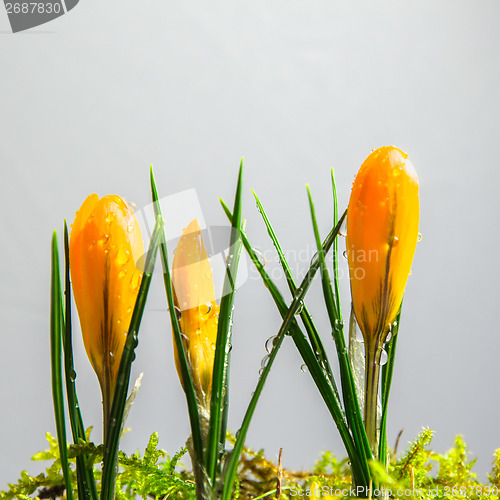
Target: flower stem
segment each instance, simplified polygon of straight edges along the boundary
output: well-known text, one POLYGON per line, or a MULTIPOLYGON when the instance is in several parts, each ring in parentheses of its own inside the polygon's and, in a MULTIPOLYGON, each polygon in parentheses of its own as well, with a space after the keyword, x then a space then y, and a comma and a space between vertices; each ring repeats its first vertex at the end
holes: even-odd
POLYGON ((374 458, 378 457, 378 391, 379 385, 380 365, 382 349, 378 338, 375 341, 366 343, 365 364, 365 407, 364 422, 367 436, 374 458))

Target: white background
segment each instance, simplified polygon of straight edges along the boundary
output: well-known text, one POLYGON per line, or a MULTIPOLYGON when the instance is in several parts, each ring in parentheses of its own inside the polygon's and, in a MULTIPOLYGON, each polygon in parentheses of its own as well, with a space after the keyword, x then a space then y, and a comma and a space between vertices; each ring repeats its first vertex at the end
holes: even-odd
MULTIPOLYGON (((426 425, 436 431, 434 449, 446 452, 459 432, 464 435, 474 457, 480 456, 475 469, 485 479, 495 450, 500 444, 498 293, 499 268, 498 139, 500 122, 499 5, 498 1, 296 1, 288 0, 149 2, 83 0, 67 16, 25 33, 10 35, 7 14, 0 7, 1 173, 0 317, 2 347, 0 351, 0 488, 17 479, 22 468, 36 474, 46 465, 29 462, 29 456, 46 447, 44 432, 54 432, 49 371, 49 265, 51 232, 70 220, 88 193, 117 193, 141 207, 149 203, 148 167, 154 163, 161 196, 196 188, 207 225, 227 224, 217 197, 232 201, 240 157, 245 156, 244 215, 251 240, 268 255, 268 270, 278 277, 279 269, 249 188, 259 193, 280 238, 298 274, 303 271, 315 251, 304 184, 312 185, 323 235, 331 228, 330 167, 336 168, 341 208, 346 206, 353 176, 372 148, 394 143, 408 152, 421 180, 421 235, 407 289, 389 417, 389 442, 404 428, 401 448, 426 425)), ((274 458, 282 446, 284 467, 307 468, 325 448, 345 456, 337 431, 290 341, 286 343, 272 371, 249 432, 247 443, 274 458)), ((126 452, 144 448, 152 431, 160 431, 160 445, 173 454, 182 446, 189 432, 185 403, 173 363, 171 337, 160 276, 156 276, 143 323, 133 375, 144 372, 143 386, 128 421, 132 430, 122 441, 126 452)), ((266 339, 277 332, 281 321, 264 287, 250 271, 250 278, 237 293, 232 355, 230 428, 236 432, 257 378, 266 339)), ((86 358, 75 321, 75 345, 79 395, 86 425, 94 425, 93 440, 101 440, 100 396, 97 381, 86 358)), ((335 360, 320 288, 316 283, 307 301, 335 360)), ((349 310, 348 279, 342 281, 345 317, 349 310)))

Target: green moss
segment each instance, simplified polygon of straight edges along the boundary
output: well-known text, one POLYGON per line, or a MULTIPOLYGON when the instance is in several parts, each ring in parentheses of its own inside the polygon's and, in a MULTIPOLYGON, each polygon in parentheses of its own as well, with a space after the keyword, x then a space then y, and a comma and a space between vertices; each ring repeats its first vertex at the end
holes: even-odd
MULTIPOLYGON (((433 432, 425 428, 399 460, 392 457, 388 470, 376 461, 370 465, 377 486, 373 488, 372 496, 384 497, 383 493, 389 493, 394 498, 443 499, 497 499, 500 486, 500 449, 495 452, 489 483, 480 483, 472 470, 475 460, 470 460, 466 445, 462 437, 456 437, 453 447, 446 454, 438 454, 430 448, 433 432)), ((285 500, 315 496, 326 499, 355 496, 359 492, 352 483, 348 459, 339 459, 329 451, 323 453, 309 472, 279 470, 278 465, 265 457, 263 450, 257 451, 245 449, 239 462, 238 478, 232 498, 242 500, 275 498, 280 476, 281 499, 285 500)), ((116 498, 124 500, 144 498, 190 500, 195 500, 195 486, 193 476, 180 461, 186 452, 184 448, 171 457, 164 450, 158 449, 158 434, 153 432, 142 456, 139 452, 129 456, 122 452, 118 455, 120 468, 117 478, 116 498)), ((55 498, 65 498, 64 482, 59 459, 59 450, 56 439, 47 432, 48 449, 34 455, 33 460, 52 462, 45 472, 33 477, 23 471, 17 483, 8 485, 8 490, 0 492, 0 499, 55 498)), ((101 476, 102 447, 90 443, 68 446, 72 478, 76 485, 75 456, 87 454, 99 488, 101 476)), ((234 437, 228 436, 229 441, 234 441, 234 437)))

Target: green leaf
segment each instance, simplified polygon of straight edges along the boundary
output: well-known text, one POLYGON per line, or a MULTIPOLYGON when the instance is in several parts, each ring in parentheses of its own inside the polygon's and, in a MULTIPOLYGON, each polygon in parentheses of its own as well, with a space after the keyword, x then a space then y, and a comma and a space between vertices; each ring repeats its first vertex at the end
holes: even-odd
POLYGON ((384 347, 387 353, 387 363, 382 367, 381 386, 381 403, 382 409, 381 413, 380 428, 379 457, 380 462, 386 466, 388 461, 387 450, 387 423, 388 405, 390 390, 392 382, 396 352, 397 340, 400 322, 402 307, 402 303, 391 330, 392 335, 391 338, 384 347))
MULTIPOLYGON (((182 384, 186 398, 191 429, 191 433, 193 444, 193 450, 196 456, 193 460, 200 464, 204 464, 204 459, 203 444, 200 420, 197 401, 193 383, 190 372, 178 319, 175 310, 170 270, 168 258, 168 249, 164 236, 160 248, 160 254, 163 270, 163 275, 169 311, 173 332, 173 336, 177 351, 182 380, 182 384)), ((160 203, 152 166, 151 165, 150 175, 152 198, 156 218, 162 216, 160 203)))
MULTIPOLYGON (((74 444, 87 441, 85 429, 80 409, 76 389, 76 372, 74 368, 73 358, 72 335, 71 306, 71 292, 68 230, 66 222, 64 220, 64 243, 65 265, 65 300, 64 315, 65 321, 63 338, 66 390, 68 405, 68 410, 73 439, 74 444)), ((86 467, 88 457, 83 455, 77 457, 76 463, 77 469, 78 493, 79 499, 88 500, 97 500, 98 496, 94 477, 93 473, 93 469, 86 467)))
POLYGON ((242 244, 240 235, 243 179, 243 159, 240 166, 234 204, 228 255, 226 262, 226 272, 223 290, 225 294, 221 299, 212 381, 212 390, 210 406, 210 419, 207 443, 206 467, 207 473, 214 488, 217 475, 220 471, 220 463, 225 445, 229 399, 229 382, 230 350, 231 330, 237 275, 242 248, 242 244))
POLYGON ((104 463, 102 483, 101 500, 114 500, 115 466, 118 454, 120 436, 127 397, 132 362, 135 358, 135 350, 138 344, 138 333, 151 281, 158 249, 163 236, 163 220, 158 216, 156 222, 147 252, 144 272, 132 316, 120 363, 110 416, 109 427, 104 450, 104 463))
MULTIPOLYGON (((353 461, 353 469, 356 473, 359 469, 356 453, 345 419, 340 403, 326 373, 319 363, 307 339, 298 326, 294 316, 297 312, 320 264, 317 259, 312 262, 309 271, 296 292, 292 305, 288 308, 279 290, 265 270, 248 239, 242 227, 241 229, 241 237, 246 250, 272 296, 284 320, 281 328, 273 343, 273 350, 259 380, 240 427, 235 444, 228 461, 224 477, 223 500, 229 500, 235 479, 239 457, 242 451, 246 435, 259 397, 278 350, 288 329, 291 328, 292 337, 312 376, 332 416, 337 424, 340 433, 349 455, 353 461)), ((323 247, 325 251, 329 249, 340 228, 341 221, 326 238, 323 247)), ((229 209, 221 199, 220 201, 227 216, 232 222, 232 215, 229 209)))
POLYGON ((61 462, 67 493, 67 499, 72 500, 73 496, 67 452, 64 403, 63 396, 62 363, 61 353, 62 349, 62 337, 63 323, 62 300, 59 259, 57 239, 57 234, 54 230, 52 241, 51 292, 50 329, 52 393, 56 427, 59 445, 59 450, 61 462))
MULTIPOLYGON (((309 187, 307 186, 311 215, 321 270, 321 276, 323 292, 338 356, 341 376, 343 397, 347 419, 351 430, 365 478, 365 485, 368 485, 370 475, 367 462, 373 458, 368 442, 359 407, 352 370, 345 343, 343 328, 343 323, 340 316, 340 311, 337 307, 325 258, 325 253, 322 248, 312 196, 309 187)), ((346 211, 341 220, 346 217, 346 211)))
MULTIPOLYGON (((315 325, 305 303, 300 311, 300 316, 304 325, 314 352, 318 360, 328 375, 334 390, 338 396, 338 392, 328 358, 324 347, 315 325)), ((252 190, 260 213, 265 224, 269 235, 277 252, 282 267, 292 296, 296 293, 297 288, 286 258, 277 237, 264 208, 256 193, 252 190)))

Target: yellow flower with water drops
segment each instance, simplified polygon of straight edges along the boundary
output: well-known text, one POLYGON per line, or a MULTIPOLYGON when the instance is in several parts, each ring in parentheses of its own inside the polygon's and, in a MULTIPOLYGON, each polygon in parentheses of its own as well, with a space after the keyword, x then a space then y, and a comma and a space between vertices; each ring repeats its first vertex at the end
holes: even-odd
POLYGON ((142 270, 137 263, 141 262, 144 254, 142 237, 139 225, 133 211, 123 199, 116 195, 110 195, 99 199, 98 194, 90 194, 77 212, 72 226, 69 245, 71 278, 74 296, 80 320, 84 344, 91 363, 98 377, 103 397, 104 426, 105 432, 113 397, 120 362, 132 314, 137 297, 142 277, 142 270))
MULTIPOLYGON (((180 316, 179 323, 190 372, 199 404, 208 410, 210 402, 213 368, 217 335, 219 306, 215 301, 215 292, 212 272, 198 221, 194 219, 184 230, 175 251, 172 266, 172 284, 174 295, 174 302, 180 316)), ((174 342, 175 359, 177 370, 182 384, 182 378, 177 351, 174 342)))
POLYGON ((347 229, 346 244, 350 275, 352 307, 365 341, 365 393, 364 422, 367 435, 373 454, 377 457, 378 447, 377 406, 380 365, 383 346, 401 305, 418 238, 419 214, 419 185, 417 175, 406 153, 395 147, 389 146, 374 150, 362 165, 354 181, 347 212, 347 229))
POLYGON ((354 181, 347 212, 347 230, 346 243, 350 274, 352 300, 355 316, 367 343, 376 342, 379 337, 387 334, 399 310, 410 271, 418 238, 419 216, 419 184, 417 174, 406 153, 393 146, 379 148, 370 154, 362 165, 354 181))

